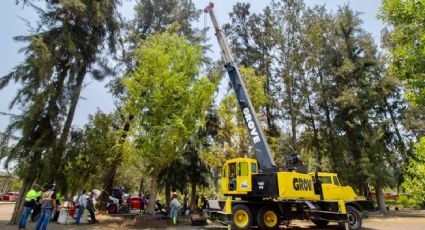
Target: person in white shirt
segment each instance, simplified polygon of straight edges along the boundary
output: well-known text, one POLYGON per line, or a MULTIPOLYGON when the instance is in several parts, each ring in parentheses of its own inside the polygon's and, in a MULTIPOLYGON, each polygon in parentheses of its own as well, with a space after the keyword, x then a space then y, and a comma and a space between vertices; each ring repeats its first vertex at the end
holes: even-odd
POLYGON ((172 218, 174 226, 177 222, 177 217, 180 211, 181 205, 177 198, 177 193, 173 193, 172 195, 172 199, 170 203, 170 210, 169 214, 170 218, 172 218))
POLYGON ((80 196, 78 202, 79 200, 79 209, 76 221, 76 224, 79 225, 80 223, 81 217, 83 213, 84 209, 88 208, 87 207, 87 197, 86 190, 83 190, 83 194, 80 196))

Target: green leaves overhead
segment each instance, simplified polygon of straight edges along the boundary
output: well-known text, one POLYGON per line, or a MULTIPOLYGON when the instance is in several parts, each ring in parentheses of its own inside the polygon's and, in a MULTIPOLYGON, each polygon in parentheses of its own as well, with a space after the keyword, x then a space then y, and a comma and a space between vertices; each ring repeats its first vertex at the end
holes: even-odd
POLYGON ((415 149, 415 154, 417 159, 410 159, 407 165, 405 180, 402 185, 406 190, 407 193, 412 194, 416 205, 423 207, 425 204, 425 162, 425 139, 423 136, 418 144, 416 144, 415 149))
POLYGON ((140 154, 148 163, 147 165, 157 172, 167 166, 182 153, 184 147, 193 136, 196 130, 203 125, 205 109, 210 106, 216 85, 206 78, 198 76, 202 58, 202 49, 198 46, 192 45, 182 37, 167 33, 150 36, 137 52, 137 59, 140 64, 128 78, 124 79, 124 83, 129 93, 127 101, 127 108, 130 113, 135 115, 133 131, 137 147, 141 149, 140 154))
POLYGON ((403 81, 408 86, 406 94, 409 101, 413 104, 422 107, 425 105, 425 33, 425 0, 384 0, 381 9, 379 17, 393 27, 393 30, 389 36, 386 45, 390 53, 390 70, 391 74, 403 81))

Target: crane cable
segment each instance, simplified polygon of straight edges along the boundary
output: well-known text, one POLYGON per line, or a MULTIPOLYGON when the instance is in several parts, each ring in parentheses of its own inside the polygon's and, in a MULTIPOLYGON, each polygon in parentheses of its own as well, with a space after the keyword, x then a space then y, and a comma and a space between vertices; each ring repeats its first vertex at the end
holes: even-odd
MULTIPOLYGON (((203 51, 202 52, 202 59, 205 60, 205 58, 207 50, 207 24, 208 16, 206 12, 204 10, 204 24, 202 34, 203 32, 203 39, 202 37, 201 47, 203 51)), ((201 69, 204 74, 207 70, 206 69, 206 63, 202 63, 201 69)))

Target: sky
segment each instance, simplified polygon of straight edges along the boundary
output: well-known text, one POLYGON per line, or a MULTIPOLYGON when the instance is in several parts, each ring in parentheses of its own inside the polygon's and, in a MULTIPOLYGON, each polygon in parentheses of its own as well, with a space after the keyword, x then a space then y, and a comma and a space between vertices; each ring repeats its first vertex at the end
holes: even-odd
MULTIPOLYGON (((13 37, 20 35, 28 35, 30 31, 26 23, 28 22, 35 27, 37 20, 37 15, 32 8, 19 5, 15 5, 15 0, 0 0, 0 64, 0 77, 8 73, 16 66, 24 61, 25 55, 19 51, 26 44, 14 41, 13 37)), ((105 86, 109 80, 107 79, 102 82, 97 82, 87 77, 84 83, 85 87, 82 92, 80 102, 79 100, 73 123, 73 127, 81 127, 87 122, 89 114, 93 114, 98 110, 108 113, 115 109, 111 95, 105 86)), ((363 21, 363 28, 372 34, 375 42, 379 42, 380 36, 380 32, 384 26, 376 17, 382 0, 305 0, 306 6, 325 5, 327 10, 335 13, 340 5, 348 4, 353 9, 361 13, 360 17, 363 21)), ((229 19, 228 13, 232 11, 232 6, 239 2, 247 2, 251 4, 251 12, 260 13, 271 2, 268 0, 216 0, 214 9, 218 20, 220 24, 228 23, 229 19)), ((16 108, 9 110, 9 104, 20 85, 10 84, 5 88, 0 91, 0 132, 4 131, 9 121, 9 116, 1 113, 19 114, 20 110, 16 108)), ((120 8, 120 12, 125 19, 129 19, 133 18, 134 14, 133 8, 136 2, 135 0, 122 0, 123 4, 120 8)), ((210 49, 217 51, 210 55, 215 59, 219 58, 219 49, 211 29, 209 35, 212 38, 208 41, 214 46, 210 49)), ((208 15, 206 23, 202 14, 199 21, 193 25, 202 28, 206 25, 210 27, 212 26, 208 15)), ((205 8, 211 0, 193 0, 197 8, 201 9, 205 8)))

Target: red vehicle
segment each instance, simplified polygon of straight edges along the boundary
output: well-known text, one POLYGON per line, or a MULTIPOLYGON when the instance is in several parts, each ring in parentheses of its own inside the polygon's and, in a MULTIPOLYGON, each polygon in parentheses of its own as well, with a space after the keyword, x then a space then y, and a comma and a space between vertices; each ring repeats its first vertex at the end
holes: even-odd
POLYGON ((19 192, 9 192, 5 194, 0 197, 2 199, 0 200, 7 201, 16 201, 19 195, 19 192))
POLYGON ((138 196, 133 196, 130 198, 131 202, 131 208, 134 209, 140 209, 140 197, 138 196))

